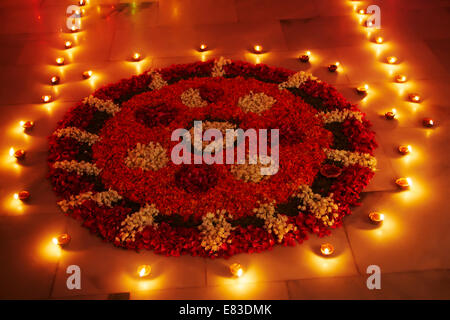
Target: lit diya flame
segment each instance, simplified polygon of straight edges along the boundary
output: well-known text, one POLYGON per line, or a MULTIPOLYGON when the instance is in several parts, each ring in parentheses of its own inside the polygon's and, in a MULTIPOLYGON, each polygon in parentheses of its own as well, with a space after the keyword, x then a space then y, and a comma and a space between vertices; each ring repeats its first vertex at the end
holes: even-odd
POLYGON ((63 246, 67 245, 70 241, 71 240, 71 236, 69 234, 65 233, 53 238, 52 241, 55 245, 63 246))
POLYGON ((139 61, 141 58, 141 54, 137 52, 135 52, 132 57, 133 61, 139 61))
MULTIPOLYGON (((72 25, 70 29, 72 31, 70 32, 75 32, 79 30, 79 28, 74 25, 72 25)), ((77 11, 77 15, 80 15, 79 11, 77 11)))
POLYGON ((393 64, 397 63, 398 59, 398 58, 394 56, 391 56, 386 59, 386 60, 389 64, 393 64))
POLYGON ((373 25, 372 20, 371 22, 370 20, 366 22, 366 26, 368 27, 372 27, 373 25))
POLYGON ((86 0, 79 0, 79 6, 84 6, 86 4, 86 0))
POLYGON ((263 49, 264 48, 260 45, 255 45, 253 49, 255 53, 260 54, 258 53, 262 53, 263 49))
POLYGON ((20 191, 19 193, 15 193, 14 195, 14 199, 24 201, 30 198, 30 193, 27 191, 20 191))
POLYGON ((91 70, 90 70, 83 72, 83 73, 82 75, 84 79, 87 79, 91 77, 93 73, 91 70))
POLYGON ((434 121, 430 118, 424 118, 422 122, 425 127, 433 127, 435 125, 434 121))
POLYGON ((340 63, 338 62, 333 63, 335 64, 331 64, 328 66, 328 70, 331 72, 333 72, 337 71, 337 70, 340 65, 340 63))
POLYGON ((306 51, 305 54, 301 55, 299 58, 300 61, 305 63, 308 62, 309 62, 310 57, 311 53, 310 51, 306 51))
POLYGON ((151 274, 151 269, 152 269, 150 265, 141 265, 137 268, 137 272, 140 278, 141 277, 146 277, 151 274))
POLYGON ((361 15, 365 15, 365 10, 363 9, 361 9, 357 12, 361 15))
POLYGON ((364 85, 357 88, 356 89, 359 94, 367 94, 367 92, 369 88, 370 87, 366 84, 364 84, 364 85))
POLYGON ((409 145, 402 145, 398 147, 398 150, 400 154, 405 155, 409 154, 412 150, 411 146, 409 145))
POLYGON ((334 248, 331 244, 327 243, 323 244, 322 244, 320 248, 322 255, 327 256, 328 256, 334 253, 334 248))
POLYGON ((25 150, 21 149, 17 150, 13 154, 15 158, 19 160, 24 159, 26 154, 25 150))
POLYGON ((49 95, 45 95, 41 97, 42 101, 45 103, 47 103, 51 101, 51 96, 49 95))
POLYGON ((396 75, 395 77, 395 81, 398 83, 403 83, 407 81, 407 77, 404 75, 396 75))
POLYGON ((65 44, 65 48, 68 49, 72 47, 72 42, 70 41, 66 41, 65 44))
POLYGON ((395 182, 399 188, 400 187, 402 189, 409 189, 412 184, 412 180, 409 178, 398 178, 395 182))
POLYGON ((369 213, 369 218, 371 222, 375 224, 379 224, 383 222, 385 217, 384 214, 377 212, 373 212, 369 213))
POLYGON ((57 65, 63 65, 65 60, 64 59, 63 57, 58 57, 57 59, 56 57, 56 61, 55 59, 57 65))
POLYGON ((421 98, 419 94, 415 93, 413 93, 409 95, 409 99, 411 102, 415 102, 416 103, 421 102, 421 98))
POLYGON ((206 51, 208 47, 207 46, 206 44, 200 44, 199 49, 200 52, 206 51))
POLYGON ((57 76, 53 76, 50 81, 52 85, 54 85, 59 84, 60 80, 61 79, 57 76))
POLYGON ((32 129, 34 126, 34 122, 32 121, 20 121, 20 125, 25 131, 28 130, 32 129))
POLYGON ((375 40, 377 44, 382 44, 384 42, 384 38, 382 37, 377 37, 376 40, 375 40))
POLYGON ((230 265, 230 271, 233 276, 237 277, 241 277, 244 273, 244 269, 241 264, 237 263, 234 263, 230 265))
POLYGON ((389 120, 393 120, 395 118, 396 114, 396 109, 392 109, 392 110, 385 113, 385 118, 389 120))

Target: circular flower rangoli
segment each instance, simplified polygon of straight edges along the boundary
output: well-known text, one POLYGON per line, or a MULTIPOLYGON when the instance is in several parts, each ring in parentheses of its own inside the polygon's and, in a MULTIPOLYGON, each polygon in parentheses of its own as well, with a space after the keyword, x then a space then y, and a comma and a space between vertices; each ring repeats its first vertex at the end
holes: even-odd
POLYGON ((83 225, 118 246, 133 249, 150 249, 166 255, 228 256, 242 252, 259 252, 279 243, 291 245, 306 239, 309 232, 322 236, 329 234, 330 229, 341 225, 344 216, 350 214, 350 207, 358 204, 359 195, 374 174, 376 163, 373 153, 376 145, 369 123, 355 105, 350 104, 332 87, 307 73, 222 59, 181 65, 155 70, 100 88, 69 111, 50 138, 49 177, 60 200, 58 204, 65 213, 83 221, 83 225), (227 132, 240 129, 246 132, 279 129, 279 164, 276 169, 270 168, 273 137, 270 133, 267 140, 267 155, 258 157, 246 154, 245 163, 227 163, 224 151, 238 150, 239 140, 225 138, 227 132), (223 134, 223 139, 197 144, 193 140, 190 156, 203 150, 223 150, 223 164, 202 162, 177 164, 171 160, 172 151, 179 141, 172 141, 172 133, 181 127, 192 140, 198 120, 202 123, 201 134, 208 129, 216 129, 223 134), (262 174, 262 169, 271 169, 270 174, 262 174))

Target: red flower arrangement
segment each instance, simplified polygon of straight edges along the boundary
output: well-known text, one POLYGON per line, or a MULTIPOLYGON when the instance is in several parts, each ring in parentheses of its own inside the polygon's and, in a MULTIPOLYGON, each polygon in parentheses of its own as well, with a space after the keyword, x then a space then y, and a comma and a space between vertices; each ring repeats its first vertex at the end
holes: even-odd
POLYGON ((116 245, 130 249, 149 249, 161 254, 176 256, 189 253, 195 256, 226 257, 242 252, 258 252, 269 249, 277 243, 293 245, 307 239, 309 231, 320 236, 328 235, 331 229, 341 225, 344 216, 350 214, 350 206, 358 204, 359 195, 373 175, 372 155, 376 145, 369 123, 363 116, 345 116, 330 124, 322 119, 318 112, 327 114, 339 111, 359 112, 356 106, 349 103, 333 87, 310 78, 293 87, 280 87, 297 74, 289 70, 233 61, 219 65, 216 60, 169 67, 142 74, 99 89, 89 98, 78 104, 66 114, 51 137, 48 161, 50 169, 48 175, 66 213, 82 221, 84 226, 116 245), (238 165, 177 165, 168 160, 171 150, 178 143, 171 140, 171 133, 178 128, 191 129, 195 120, 232 125, 238 129, 280 129, 280 169, 275 175, 253 180, 250 172, 238 165), (310 193, 327 199, 333 214, 318 216, 306 195, 310 193), (255 93, 261 95, 247 106, 253 108, 256 102, 264 107, 260 110, 247 110, 243 98, 253 99, 255 93), (362 154, 358 163, 345 160, 345 152, 362 154), (222 68, 223 76, 210 76, 218 68, 222 68), (333 152, 336 145, 345 147, 333 152), (281 228, 275 230, 270 229, 273 224, 281 228))

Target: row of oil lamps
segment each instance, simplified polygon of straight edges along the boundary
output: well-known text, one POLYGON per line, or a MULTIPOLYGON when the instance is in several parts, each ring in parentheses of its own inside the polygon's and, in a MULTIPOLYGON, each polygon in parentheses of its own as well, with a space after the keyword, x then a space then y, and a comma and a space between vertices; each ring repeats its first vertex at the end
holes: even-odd
MULTIPOLYGON (((52 239, 54 244, 63 247, 67 245, 71 239, 69 234, 64 233, 52 239)), ((244 273, 244 267, 238 263, 232 263, 229 268, 231 274, 236 277, 241 277, 244 273)), ((385 218, 383 213, 375 212, 371 212, 368 216, 371 223, 376 224, 381 224, 385 218)), ((332 244, 328 243, 323 243, 320 248, 321 255, 328 256, 333 254, 335 250, 332 244)), ((150 265, 140 265, 137 270, 138 277, 146 277, 150 275, 152 269, 150 265)), ((405 189, 411 186, 411 178, 399 178, 395 181, 399 187, 405 189)), ((19 160, 25 159, 25 150, 20 149, 15 152, 12 147, 9 154, 19 160)), ((23 191, 14 194, 14 198, 23 201, 27 201, 30 197, 29 191, 23 191)), ((407 155, 412 151, 411 146, 407 145, 398 146, 398 152, 403 155, 407 155)), ((24 122, 23 120, 20 124, 25 133, 34 127, 34 122, 30 121, 24 122)), ((305 63, 309 62, 311 53, 312 52, 308 51, 299 57, 300 61, 305 63)), ((329 72, 337 72, 340 65, 339 61, 328 66, 329 72)), ((367 94, 368 90, 368 85, 366 84, 356 89, 359 94, 367 94)), ((386 119, 393 120, 396 115, 395 108, 385 114, 386 119)), ((395 75, 395 81, 399 83, 404 83, 408 79, 403 75, 395 75)), ((252 50, 256 54, 260 54, 264 52, 262 45, 255 45, 252 50)), ((410 94, 409 99, 413 102, 420 102, 422 98, 417 94, 410 94)), ((425 127, 432 127, 434 124, 432 119, 427 118, 422 121, 425 127)), ((132 55, 131 60, 136 62, 141 60, 141 54, 136 52, 132 55)), ((397 57, 392 56, 386 59, 386 63, 393 64, 398 62, 397 57)), ((53 76, 50 81, 52 85, 60 84, 60 78, 57 76, 53 76)), ((90 69, 82 73, 83 78, 87 79, 91 77, 93 73, 90 69)), ((63 66, 65 61, 63 57, 56 58, 56 65, 63 66)), ((208 50, 207 44, 202 44, 198 47, 198 51, 204 52, 208 50)), ((66 41, 64 45, 65 49, 70 49, 73 45, 71 41, 66 41)), ((52 97, 47 95, 42 97, 42 102, 50 102, 52 97)), ((378 44, 382 44, 385 40, 381 37, 377 37, 374 41, 378 44)), ((80 0, 78 5, 83 6, 87 2, 80 0)))

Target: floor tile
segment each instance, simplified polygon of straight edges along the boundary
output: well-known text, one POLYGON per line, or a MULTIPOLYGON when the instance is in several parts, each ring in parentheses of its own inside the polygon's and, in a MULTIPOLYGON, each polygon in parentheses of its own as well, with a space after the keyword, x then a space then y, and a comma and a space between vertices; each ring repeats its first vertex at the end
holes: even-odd
POLYGON ((332 278, 288 281, 288 288, 291 299, 326 299, 341 300, 352 299, 363 300, 386 299, 390 300, 403 299, 448 299, 450 295, 449 283, 450 279, 448 270, 437 270, 433 271, 402 273, 381 274, 381 289, 368 289, 366 283, 368 275, 364 277, 354 277, 332 278))
POLYGON ((225 300, 277 300, 288 299, 287 286, 285 282, 260 282, 256 283, 235 283, 225 286, 212 286, 196 288, 171 289, 165 290, 136 291, 131 293, 131 299, 143 300, 154 299, 196 300, 208 300, 212 299, 225 300))

